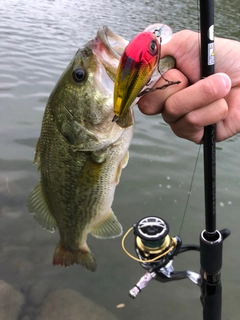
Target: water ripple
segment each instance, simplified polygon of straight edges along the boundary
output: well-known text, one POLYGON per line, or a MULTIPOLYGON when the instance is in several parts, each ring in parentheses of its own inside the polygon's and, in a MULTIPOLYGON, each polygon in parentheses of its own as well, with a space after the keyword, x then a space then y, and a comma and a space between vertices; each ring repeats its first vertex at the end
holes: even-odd
MULTIPOLYGON (((117 239, 103 243, 90 238, 88 242, 94 246, 99 264, 98 271, 94 276, 77 267, 59 270, 51 266, 51 256, 57 239, 40 229, 27 212, 26 204, 28 195, 39 179, 36 166, 32 167, 35 147, 40 131, 43 112, 49 95, 56 82, 78 48, 94 37, 98 28, 102 25, 107 25, 113 30, 129 40, 148 25, 155 22, 161 22, 169 24, 175 32, 184 28, 198 29, 198 17, 197 2, 190 0, 179 1, 171 0, 136 0, 132 1, 120 0, 80 0, 76 1, 62 0, 0 0, 0 176, 0 251, 8 254, 1 254, 0 277, 24 293, 27 302, 18 318, 34 319, 38 318, 37 311, 41 312, 42 298, 38 297, 39 303, 37 307, 31 304, 30 288, 46 278, 47 288, 50 282, 53 288, 65 285, 80 291, 97 301, 108 309, 122 299, 130 283, 136 283, 136 265, 123 256, 117 239), (21 273, 20 263, 32 267, 21 273), (106 281, 110 274, 114 281, 106 281), (93 289, 90 283, 99 283, 93 289), (25 247, 22 251, 19 243, 25 247), (105 292, 114 292, 114 296, 105 292), (116 280, 119 287, 116 291, 116 280), (107 258, 111 258, 111 264, 107 258), (126 277, 122 277, 123 271, 126 277)), ((136 110, 136 129, 131 147, 129 164, 123 171, 114 202, 114 209, 125 229, 145 215, 152 214, 161 216, 171 223, 171 232, 173 236, 178 232, 189 189, 198 146, 175 137, 169 127, 162 121, 161 116, 147 117, 136 110)), ((222 144, 217 150, 218 162, 218 206, 220 225, 231 229, 232 235, 228 241, 231 250, 226 250, 225 264, 226 274, 230 274, 235 284, 239 276, 236 264, 240 264, 237 244, 239 229, 239 190, 240 186, 239 163, 239 149, 240 139, 236 137, 222 144), (232 255, 237 262, 232 264, 232 255)), ((184 241, 192 242, 194 234, 198 235, 203 224, 203 166, 200 158, 198 164, 185 225, 184 241)), ((230 0, 231 4, 223 0, 217 0, 216 5, 216 31, 218 35, 239 39, 239 0, 230 0)), ((196 294, 195 288, 188 288, 188 294, 178 295, 184 287, 175 283, 176 291, 166 289, 161 299, 163 318, 172 319, 172 300, 179 309, 179 320, 197 318, 196 313, 201 310, 196 296, 196 302, 199 309, 186 307, 186 296, 190 297, 196 294)), ((116 317, 120 319, 145 319, 147 314, 152 319, 159 317, 159 309, 152 307, 159 304, 159 295, 149 287, 143 306, 136 304, 117 313, 116 317)), ((239 319, 239 287, 230 283, 228 290, 224 290, 226 311, 222 318, 239 319)), ((191 262, 187 256, 184 262, 184 269, 191 262)), ((194 257, 194 267, 199 268, 194 257)), ((138 268, 140 277, 142 270, 138 268)))

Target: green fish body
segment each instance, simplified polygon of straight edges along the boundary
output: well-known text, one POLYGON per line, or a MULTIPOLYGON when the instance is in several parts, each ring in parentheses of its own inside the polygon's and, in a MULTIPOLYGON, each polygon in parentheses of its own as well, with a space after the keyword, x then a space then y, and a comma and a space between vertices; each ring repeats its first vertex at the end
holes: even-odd
POLYGON ((119 181, 121 171, 126 165, 128 161, 128 150, 133 132, 133 126, 124 130, 112 121, 113 115, 113 88, 118 62, 120 57, 108 43, 109 39, 118 38, 118 51, 123 50, 126 45, 126 40, 114 35, 107 27, 100 29, 96 38, 79 50, 59 80, 49 98, 43 118, 41 133, 37 144, 34 164, 38 164, 40 175, 40 184, 36 186, 30 195, 28 205, 29 211, 33 213, 36 220, 45 228, 51 231, 59 228, 60 241, 56 248, 53 260, 53 264, 68 266, 75 264, 80 264, 92 271, 96 271, 96 262, 87 244, 88 232, 99 238, 113 238, 122 235, 122 228, 111 208, 114 196, 115 188, 119 181))

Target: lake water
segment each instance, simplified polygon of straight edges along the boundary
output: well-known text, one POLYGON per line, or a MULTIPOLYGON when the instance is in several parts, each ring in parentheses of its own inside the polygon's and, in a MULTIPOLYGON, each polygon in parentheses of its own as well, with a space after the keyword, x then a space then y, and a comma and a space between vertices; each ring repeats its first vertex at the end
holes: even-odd
MULTIPOLYGON (((0 183, 0 320, 43 320, 80 319, 99 320, 114 319, 123 320, 127 319, 138 320, 150 319, 179 320, 202 319, 202 310, 199 298, 200 290, 188 280, 164 284, 154 281, 133 301, 128 296, 128 292, 144 273, 140 265, 127 257, 121 250, 121 238, 101 241, 89 236, 89 242, 98 264, 98 272, 92 273, 79 266, 64 268, 52 266, 52 256, 58 241, 58 233, 52 234, 42 229, 28 212, 26 205, 28 196, 39 179, 36 166, 32 167, 35 145, 40 132, 43 113, 49 95, 58 78, 78 48, 94 37, 99 27, 105 25, 125 38, 130 39, 151 23, 162 22, 170 25, 174 32, 186 28, 198 30, 198 3, 192 0, 176 1, 153 1, 83 0, 79 1, 55 0, 32 1, 0 0, 0 183), (122 303, 122 308, 116 307, 122 303)), ((199 146, 176 137, 160 116, 146 117, 136 109, 135 115, 136 121, 135 134, 131 145, 129 165, 123 170, 120 184, 117 188, 113 208, 126 231, 135 222, 147 215, 159 215, 170 224, 171 237, 178 234, 182 220, 194 166, 199 146)), ((217 145, 217 229, 229 228, 232 234, 224 243, 222 278, 223 290, 223 320, 239 320, 240 280, 239 276, 240 256, 239 250, 240 204, 240 140, 238 136, 217 145)), ((204 228, 203 169, 201 150, 181 236, 184 243, 198 243, 199 234, 204 228)), ((240 8, 238 0, 217 0, 215 8, 215 30, 217 36, 239 39, 240 8)), ((198 253, 190 252, 174 259, 176 270, 190 269, 199 272, 199 257, 198 253)), ((132 238, 126 243, 131 251, 133 247, 132 238)))

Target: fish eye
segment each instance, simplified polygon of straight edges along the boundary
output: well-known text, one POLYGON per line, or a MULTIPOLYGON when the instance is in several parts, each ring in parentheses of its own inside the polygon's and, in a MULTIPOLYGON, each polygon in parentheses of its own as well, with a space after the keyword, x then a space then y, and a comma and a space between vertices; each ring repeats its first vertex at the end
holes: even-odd
POLYGON ((76 83, 80 83, 84 80, 86 76, 86 72, 85 72, 84 68, 80 67, 78 67, 74 69, 72 73, 73 79, 76 83))
POLYGON ((158 48, 157 44, 155 40, 152 40, 150 43, 149 47, 151 55, 152 54, 153 55, 157 53, 158 48))

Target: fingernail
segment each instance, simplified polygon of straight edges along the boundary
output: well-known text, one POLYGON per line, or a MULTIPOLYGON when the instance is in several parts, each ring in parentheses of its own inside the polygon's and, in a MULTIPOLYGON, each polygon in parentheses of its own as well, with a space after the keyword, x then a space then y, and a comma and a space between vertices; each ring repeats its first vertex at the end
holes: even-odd
POLYGON ((231 80, 229 76, 227 74, 223 73, 219 73, 219 75, 220 75, 226 89, 229 90, 230 90, 231 86, 231 80))

